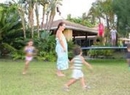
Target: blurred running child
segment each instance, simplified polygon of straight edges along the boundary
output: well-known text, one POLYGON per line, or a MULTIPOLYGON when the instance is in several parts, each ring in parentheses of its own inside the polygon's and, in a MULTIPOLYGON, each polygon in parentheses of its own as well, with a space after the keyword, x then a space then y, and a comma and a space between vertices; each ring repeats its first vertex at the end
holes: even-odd
POLYGON ((29 64, 32 60, 35 54, 36 54, 36 50, 34 46, 33 45, 33 40, 29 40, 27 43, 27 44, 24 49, 25 55, 25 66, 23 72, 23 74, 26 74, 27 70, 28 70, 29 64))
POLYGON ((92 67, 89 63, 85 61, 84 57, 82 55, 82 51, 80 47, 79 46, 75 46, 74 51, 73 50, 75 57, 69 62, 72 63, 73 63, 73 68, 72 79, 67 82, 64 87, 64 90, 69 91, 69 86, 76 82, 79 78, 80 79, 83 89, 87 89, 88 87, 85 82, 84 75, 82 71, 82 64, 84 64, 90 68, 91 70, 92 68, 92 67))

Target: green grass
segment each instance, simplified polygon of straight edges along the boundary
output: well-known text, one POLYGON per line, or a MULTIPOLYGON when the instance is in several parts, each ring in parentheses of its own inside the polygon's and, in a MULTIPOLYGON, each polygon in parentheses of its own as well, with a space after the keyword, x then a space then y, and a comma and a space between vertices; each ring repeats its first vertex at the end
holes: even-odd
POLYGON ((68 92, 63 91, 63 86, 70 78, 71 74, 71 70, 69 70, 65 71, 66 77, 60 77, 60 78, 55 75, 56 68, 55 62, 44 62, 34 61, 30 64, 30 68, 28 74, 24 75, 22 75, 22 71, 24 66, 24 61, 1 60, 0 63, 0 95, 130 95, 130 71, 129 71, 126 63, 125 60, 89 60, 89 63, 91 63, 93 67, 93 72, 90 72, 85 66, 83 69, 87 83, 88 83, 90 87, 92 88, 86 91, 82 90, 81 86, 79 81, 70 87, 70 91, 68 92))

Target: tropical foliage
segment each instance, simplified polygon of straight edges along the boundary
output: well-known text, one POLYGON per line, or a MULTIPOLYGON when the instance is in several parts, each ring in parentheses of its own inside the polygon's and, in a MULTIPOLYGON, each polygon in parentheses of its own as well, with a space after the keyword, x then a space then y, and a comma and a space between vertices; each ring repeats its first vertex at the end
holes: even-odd
POLYGON ((55 47, 55 36, 50 34, 52 33, 50 32, 44 31, 40 31, 43 32, 41 34, 41 38, 40 39, 36 39, 35 42, 36 47, 38 48, 38 52, 36 58, 36 59, 40 60, 49 61, 55 61, 56 60, 55 47))
POLYGON ((17 45, 16 45, 12 42, 15 42, 17 38, 21 37, 23 35, 22 32, 22 25, 20 21, 20 17, 17 12, 16 10, 16 6, 14 5, 6 6, 8 5, 1 5, 0 8, 0 55, 3 56, 4 56, 10 52, 16 51, 16 48, 18 48, 17 45))
POLYGON ((128 33, 130 33, 130 16, 129 18, 130 12, 130 7, 128 5, 130 2, 130 0, 113 0, 113 4, 114 12, 116 13, 117 19, 117 25, 119 32, 125 36, 128 36, 128 33))
MULTIPOLYGON (((88 27, 97 27, 99 23, 106 23, 104 24, 105 28, 105 30, 104 39, 102 40, 106 39, 106 42, 104 43, 108 43, 110 40, 110 32, 109 32, 112 26, 115 26, 116 28, 115 16, 113 6, 113 0, 99 0, 95 1, 92 5, 92 6, 89 11, 87 15, 84 13, 83 12, 82 17, 76 18, 71 18, 71 15, 68 15, 67 19, 73 22, 81 24, 88 27)), ((103 42, 105 41, 101 41, 103 42)))
POLYGON ((41 31, 40 32, 40 28, 42 29, 42 27, 40 27, 40 23, 39 11, 38 7, 41 6, 43 7, 43 17, 44 17, 41 23, 43 23, 44 19, 47 13, 48 18, 50 18, 46 21, 50 23, 53 21, 56 11, 55 9, 58 9, 58 12, 60 12, 58 8, 58 4, 61 5, 61 3, 59 3, 63 0, 19 0, 17 1, 13 0, 9 2, 10 3, 0 5, 0 56, 3 57, 3 56, 7 57, 7 56, 12 58, 15 59, 23 59, 24 57, 23 49, 29 39, 33 39, 35 44, 35 46, 38 50, 38 53, 36 57, 39 60, 54 61, 56 56, 55 55, 55 39, 54 35, 51 35, 51 32, 41 31), (35 22, 33 21, 36 21, 36 28, 35 26, 35 22), (35 18, 36 15, 36 20, 35 18))
POLYGON ((83 25, 89 27, 94 27, 95 25, 95 23, 92 23, 90 19, 87 19, 87 17, 85 13, 84 14, 83 12, 82 17, 78 17, 72 18, 70 13, 67 17, 67 21, 68 20, 75 23, 83 25))
POLYGON ((116 28, 115 20, 115 16, 114 11, 112 6, 113 2, 113 0, 97 0, 97 1, 93 3, 91 8, 89 12, 87 17, 89 18, 87 19, 91 19, 93 23, 96 23, 97 21, 97 24, 102 23, 104 23, 105 29, 104 35, 104 39, 106 39, 106 42, 104 43, 108 43, 110 40, 110 35, 109 37, 110 33, 110 30, 112 26, 115 26, 116 28))
POLYGON ((97 0, 97 1, 93 3, 91 8, 87 17, 88 17, 89 20, 90 18, 93 23, 98 22, 98 23, 103 22, 105 21, 106 31, 105 30, 105 35, 108 36, 109 34, 109 32, 112 26, 115 26, 117 29, 119 34, 117 35, 119 36, 128 37, 128 35, 130 28, 130 24, 129 20, 130 22, 129 18, 130 20, 129 13, 130 15, 129 10, 130 9, 128 5, 130 2, 129 0, 97 0))
MULTIPOLYGON (((49 32, 51 24, 53 20, 56 13, 57 12, 58 12, 60 16, 61 13, 59 8, 62 4, 62 0, 10 0, 10 2, 5 4, 0 4, 0 56, 2 57, 6 56, 12 57, 15 59, 24 58, 23 49, 25 45, 25 44, 29 39, 33 39, 38 50, 38 56, 36 56, 37 59, 44 60, 51 60, 49 59, 55 60, 55 50, 54 52, 55 39, 54 35, 51 35, 51 32, 49 32), (46 31, 42 31, 43 26, 45 21, 47 23, 45 27, 47 29, 46 31), (39 16, 40 12, 42 15, 42 17, 39 16), (39 7, 43 9, 39 11, 39 7)), ((103 21, 105 22, 105 34, 106 42, 110 43, 109 42, 109 37, 111 25, 117 27, 119 37, 120 36, 124 36, 124 37, 128 36, 130 29, 130 22, 129 11, 130 9, 128 5, 130 2, 129 0, 96 0, 92 5, 87 16, 84 12, 82 15, 82 17, 72 18, 70 14, 68 15, 67 20, 69 20, 76 23, 81 24, 88 27, 92 27, 96 26, 103 21)), ((70 46, 74 43, 70 42, 68 43, 70 46)), ((72 56, 71 50, 69 53, 70 57, 72 56)), ((69 47, 69 51, 73 48, 69 47)))

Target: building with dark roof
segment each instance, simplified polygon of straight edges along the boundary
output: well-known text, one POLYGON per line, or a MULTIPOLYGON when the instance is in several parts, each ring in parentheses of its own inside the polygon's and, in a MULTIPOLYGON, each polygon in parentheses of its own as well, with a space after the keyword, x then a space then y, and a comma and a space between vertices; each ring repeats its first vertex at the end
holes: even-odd
MULTIPOLYGON (((90 42, 88 38, 94 37, 97 36, 98 31, 96 30, 98 29, 89 28, 85 26, 75 23, 65 20, 55 20, 57 21, 53 21, 53 23, 51 25, 50 31, 51 30, 54 35, 55 33, 55 31, 57 27, 60 22, 64 22, 66 24, 66 28, 64 32, 64 34, 68 41, 69 40, 73 40, 73 41, 81 46, 88 46, 92 44, 92 42, 90 42)), ((47 26, 45 23, 43 29, 46 29, 46 25, 47 26)))

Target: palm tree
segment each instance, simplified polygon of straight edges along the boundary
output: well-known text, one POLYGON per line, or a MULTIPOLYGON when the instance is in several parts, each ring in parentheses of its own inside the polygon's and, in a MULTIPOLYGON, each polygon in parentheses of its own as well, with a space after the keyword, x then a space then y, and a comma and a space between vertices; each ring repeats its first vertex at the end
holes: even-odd
POLYGON ((56 10, 59 14, 60 16, 61 13, 58 6, 61 5, 62 5, 61 2, 63 0, 40 0, 40 3, 43 7, 43 14, 41 26, 43 27, 43 24, 45 20, 45 14, 46 16, 46 27, 44 26, 47 30, 50 30, 51 24, 52 23, 56 13, 56 10))
POLYGON ((34 17, 33 19, 34 15, 34 12, 33 14, 34 10, 34 6, 35 8, 36 19, 37 25, 37 29, 38 39, 40 35, 39 28, 39 13, 38 9, 39 5, 39 0, 35 0, 31 2, 30 0, 19 0, 18 3, 17 3, 13 0, 15 3, 15 5, 16 3, 18 8, 18 12, 21 18, 22 23, 23 27, 24 34, 24 38, 26 38, 26 27, 25 22, 27 24, 25 21, 25 14, 27 16, 28 14, 29 27, 31 30, 31 36, 33 39, 34 33, 34 17), (27 9, 28 11, 29 12, 26 11, 27 9))
POLYGON ((103 12, 102 9, 102 5, 101 7, 102 3, 101 1, 96 1, 98 2, 93 3, 91 8, 90 9, 88 14, 88 18, 91 18, 93 23, 97 22, 97 19, 99 23, 101 23, 101 19, 104 19, 104 16, 102 12, 103 12))
POLYGON ((49 3, 50 0, 40 0, 39 2, 42 6, 43 7, 42 16, 41 28, 42 28, 44 23, 45 17, 45 16, 48 12, 47 11, 49 3))
POLYGON ((40 29, 39 22, 39 13, 38 9, 39 5, 38 2, 39 4, 38 0, 36 0, 35 3, 35 8, 36 6, 35 11, 36 17, 37 27, 38 39, 40 36, 39 27, 40 29))
POLYGON ((99 23, 101 23, 101 19, 104 19, 102 20, 106 21, 107 25, 106 28, 107 26, 106 31, 106 35, 108 36, 110 28, 110 25, 111 27, 114 23, 114 14, 112 4, 113 0, 98 0, 94 3, 93 4, 89 12, 88 17, 91 17, 93 22, 95 22, 98 18, 99 23))
POLYGON ((27 21, 28 23, 28 25, 31 32, 31 36, 33 39, 34 33, 34 8, 35 0, 19 0, 18 3, 17 3, 13 0, 15 3, 16 4, 18 4, 18 11, 21 18, 23 25, 24 33, 25 35, 25 20, 29 20, 27 21), (25 16, 28 16, 28 19, 25 19, 25 16))
POLYGON ((59 12, 59 16, 61 13, 59 10, 59 7, 57 6, 62 5, 61 1, 62 3, 62 0, 52 0, 50 3, 49 7, 50 9, 49 19, 48 24, 47 30, 50 30, 51 26, 55 16, 56 12, 59 12))
POLYGON ((115 22, 114 18, 114 14, 115 16, 114 12, 112 4, 113 4, 113 0, 104 0, 106 1, 102 2, 101 7, 102 5, 103 14, 105 18, 105 20, 107 25, 106 26, 105 36, 108 43, 108 40, 110 40, 110 37, 107 35, 110 35, 110 28, 113 26, 115 26, 114 22, 115 24, 114 20, 115 22))
POLYGON ((102 6, 103 12, 105 16, 107 25, 107 29, 109 30, 111 25, 112 27, 114 24, 114 14, 115 16, 114 12, 112 4, 113 4, 113 0, 105 0, 107 1, 103 2, 101 6, 102 6))
POLYGON ((25 23, 26 25, 25 18, 24 10, 19 6, 17 10, 18 10, 19 15, 21 19, 23 28, 22 27, 23 31, 24 37, 26 40, 26 27, 25 23))
POLYGON ((17 10, 21 19, 23 32, 24 36, 24 39, 26 39, 26 28, 25 15, 25 10, 22 6, 23 2, 21 5, 21 2, 17 3, 16 2, 15 0, 12 0, 16 6, 17 8, 17 10))
POLYGON ((31 36, 33 39, 34 35, 34 13, 33 15, 34 7, 34 0, 26 0, 28 5, 28 17, 29 23, 29 27, 31 30, 31 36))

